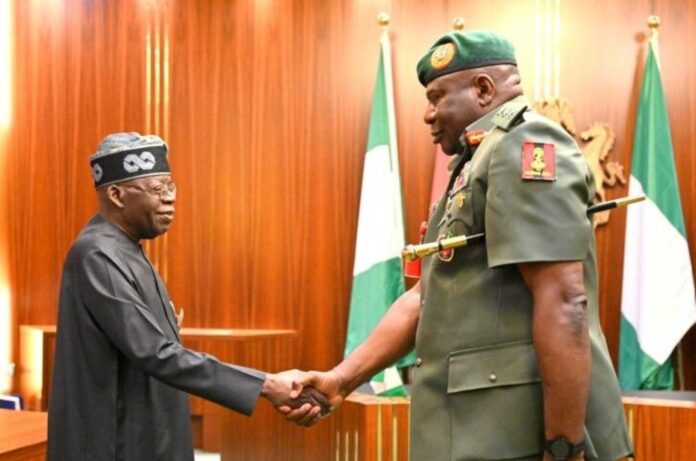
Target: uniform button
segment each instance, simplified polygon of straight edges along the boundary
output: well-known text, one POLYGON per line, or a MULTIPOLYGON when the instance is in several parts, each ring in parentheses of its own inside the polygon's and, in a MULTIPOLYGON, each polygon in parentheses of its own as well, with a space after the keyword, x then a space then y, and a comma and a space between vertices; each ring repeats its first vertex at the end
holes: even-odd
POLYGON ((496 374, 492 373, 491 373, 488 378, 491 383, 495 383, 497 381, 497 377, 496 374))
POLYGON ((417 359, 416 357, 415 365, 416 367, 420 367, 422 364, 422 360, 419 356, 417 359))

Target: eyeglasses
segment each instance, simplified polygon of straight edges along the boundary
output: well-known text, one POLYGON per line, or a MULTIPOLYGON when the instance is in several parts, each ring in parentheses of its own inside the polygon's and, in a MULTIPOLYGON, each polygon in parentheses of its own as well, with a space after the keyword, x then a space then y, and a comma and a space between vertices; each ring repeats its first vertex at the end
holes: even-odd
POLYGON ((155 187, 148 189, 133 185, 121 185, 124 187, 135 189, 140 191, 149 193, 149 194, 158 196, 162 200, 167 200, 170 196, 175 199, 177 188, 175 182, 170 182, 166 184, 161 184, 155 187))

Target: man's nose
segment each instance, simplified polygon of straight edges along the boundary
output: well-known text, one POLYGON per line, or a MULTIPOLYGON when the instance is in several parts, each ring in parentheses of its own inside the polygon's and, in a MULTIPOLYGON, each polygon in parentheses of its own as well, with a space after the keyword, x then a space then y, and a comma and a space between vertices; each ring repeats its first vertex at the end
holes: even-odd
POLYGON ((176 200, 176 191, 168 190, 160 196, 161 201, 164 203, 174 203, 176 200))
POLYGON ((435 120, 435 115, 436 111, 434 105, 432 104, 428 104, 425 111, 423 118, 425 123, 429 125, 431 125, 435 120))

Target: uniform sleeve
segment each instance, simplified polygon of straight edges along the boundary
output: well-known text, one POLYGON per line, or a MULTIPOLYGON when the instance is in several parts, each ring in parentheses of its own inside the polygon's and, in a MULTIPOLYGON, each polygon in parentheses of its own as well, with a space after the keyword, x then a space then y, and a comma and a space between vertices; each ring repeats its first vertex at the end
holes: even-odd
POLYGON ((592 233, 592 224, 586 213, 593 189, 591 185, 592 177, 584 157, 573 140, 558 128, 541 121, 529 121, 520 125, 504 136, 492 152, 489 168, 488 185, 485 216, 486 242, 489 267, 526 262, 583 260, 587 254, 592 233), (553 181, 529 180, 522 179, 522 150, 524 141, 553 144, 554 148, 557 180, 553 181))
POLYGON ((144 304, 135 287, 131 284, 111 257, 99 251, 93 251, 80 259, 75 270, 84 304, 98 326, 120 352, 144 372, 173 387, 199 396, 244 414, 251 415, 266 375, 256 370, 226 364, 211 356, 188 349, 166 337, 155 319, 144 304))

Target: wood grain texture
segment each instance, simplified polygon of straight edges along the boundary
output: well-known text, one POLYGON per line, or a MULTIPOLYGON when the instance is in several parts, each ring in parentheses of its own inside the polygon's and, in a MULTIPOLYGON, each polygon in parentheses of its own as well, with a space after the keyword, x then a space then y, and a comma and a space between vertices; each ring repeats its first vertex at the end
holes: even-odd
POLYGON ((690 401, 691 406, 683 405, 674 405, 664 401, 643 403, 637 402, 625 403, 624 406, 634 442, 635 461, 687 460, 693 458, 693 454, 696 449, 696 402, 690 401))
MULTIPOLYGON (((487 28, 507 35, 516 45, 525 89, 530 95, 534 85, 535 18, 543 2, 529 0, 335 1, 308 0, 243 2, 178 0, 120 1, 65 0, 50 2, 14 1, 14 109, 12 126, 2 147, 5 161, 2 185, 9 199, 7 221, 13 307, 17 324, 53 324, 56 319, 56 301, 62 263, 70 242, 97 208, 86 162, 101 138, 109 132, 156 129, 165 134, 171 149, 171 162, 179 189, 176 221, 164 244, 152 250, 177 306, 186 309, 186 324, 191 327, 296 329, 300 334, 289 365, 305 368, 327 368, 342 356, 350 289, 362 167, 377 60, 379 31, 375 19, 380 10, 390 11, 398 135, 408 242, 417 241, 419 224, 427 215, 434 148, 422 119, 426 100, 414 73, 417 61, 438 35, 450 29, 453 16, 465 16, 468 29, 487 28), (160 53, 168 38, 168 78, 165 92, 164 63, 146 65, 147 30, 159 30, 160 53), (148 107, 148 94, 158 94, 168 102, 148 107)), ((561 95, 571 103, 580 130, 596 121, 610 123, 617 135, 613 156, 629 168, 638 93, 652 1, 561 1, 561 95)), ((696 256, 696 112, 696 63, 687 58, 696 33, 695 0, 655 0, 655 13, 662 15, 661 60, 690 250, 696 256)), ((617 211, 608 225, 597 230, 601 293, 601 319, 613 357, 617 353, 625 211, 617 211)), ((696 333, 692 329, 683 344, 687 388, 696 389, 696 333)), ((302 444, 332 439, 330 430, 325 425, 302 433, 302 444)), ((609 190, 610 199, 627 193, 625 187, 609 190)))
POLYGON ((47 414, 39 412, 0 410, 0 461, 37 461, 45 459, 47 435, 47 414))
MULTIPOLYGON (((273 371, 291 368, 297 360, 297 332, 293 330, 225 329, 181 328, 181 335, 184 345, 194 350, 213 355, 223 361, 253 368, 273 371)), ((56 325, 31 326, 21 325, 20 330, 21 353, 18 368, 19 383, 18 391, 24 398, 25 408, 34 411, 47 411, 49 404, 50 390, 53 374, 53 361, 55 353, 56 335, 56 325)), ((220 419, 227 410, 223 407, 195 396, 191 396, 190 401, 195 446, 211 452, 220 451, 220 419)))
MULTIPOLYGON (((328 440, 323 444, 300 447, 281 436, 270 437, 269 433, 262 430, 250 428, 248 424, 238 425, 239 416, 231 413, 224 414, 222 427, 223 439, 222 460, 247 460, 266 459, 296 461, 320 459, 333 459, 340 461, 408 460, 409 400, 402 398, 383 398, 353 393, 332 416, 329 423, 334 433, 332 440, 335 449, 332 453, 327 450, 328 440)), ((635 461, 691 460, 696 444, 696 402, 689 400, 673 400, 633 397, 624 397, 624 408, 634 444, 635 461)), ((258 424, 255 416, 251 425, 258 424)), ((261 412, 271 409, 262 407, 261 412)))

